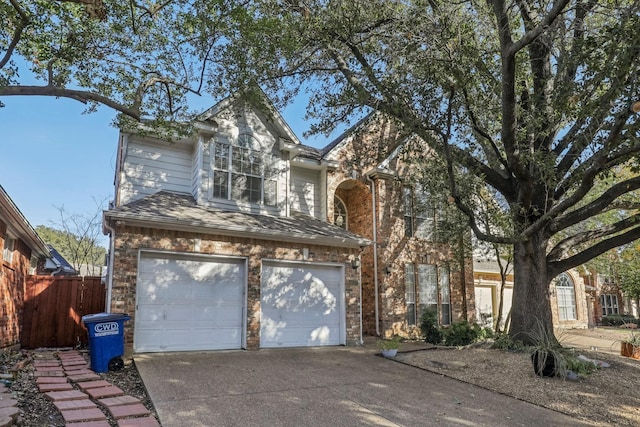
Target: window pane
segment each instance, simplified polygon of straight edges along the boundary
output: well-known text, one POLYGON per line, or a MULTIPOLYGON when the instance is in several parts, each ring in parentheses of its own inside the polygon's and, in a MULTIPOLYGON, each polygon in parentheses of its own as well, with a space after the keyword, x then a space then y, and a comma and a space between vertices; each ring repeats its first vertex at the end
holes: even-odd
POLYGON ((213 182, 213 197, 228 199, 228 173, 223 171, 214 171, 213 182))
POLYGON ((574 288, 573 282, 569 276, 566 273, 562 273, 556 280, 557 300, 559 316, 560 320, 577 320, 576 312, 576 308, 574 288))
POLYGON ((268 179, 265 179, 264 188, 264 204, 270 206, 277 206, 277 181, 268 179))
POLYGON ((259 203, 261 200, 262 178, 233 173, 232 176, 232 199, 237 200, 255 203, 259 203))
POLYGON ((272 155, 251 148, 251 137, 247 135, 240 135, 235 145, 229 145, 221 143, 214 144, 212 150, 213 186, 213 197, 235 200, 277 207, 278 169, 272 155))
POLYGON ((411 188, 407 187, 403 187, 403 198, 404 210, 405 232, 405 237, 413 237, 413 196, 411 188))
POLYGON ((449 271, 447 267, 441 267, 439 271, 440 272, 439 279, 439 287, 441 306, 441 319, 443 325, 447 325, 451 324, 450 301, 450 290, 449 271))
POLYGON ((230 147, 226 144, 216 143, 214 147, 214 154, 213 152, 214 160, 214 168, 218 170, 228 170, 228 159, 229 159, 228 155, 230 147))
POLYGON ((348 216, 346 207, 342 200, 336 196, 334 199, 334 224, 346 230, 348 229, 348 216))
POLYGON ((438 302, 437 285, 437 270, 435 265, 425 264, 418 264, 418 301, 420 309, 418 315, 420 318, 424 312, 429 309, 437 309, 438 302))
POLYGON ((415 279, 414 268, 413 264, 405 264, 405 299, 407 307, 407 312, 406 317, 408 325, 416 325, 415 300, 415 279))
POLYGON ((7 234, 4 239, 3 258, 7 263, 11 263, 13 258, 14 244, 14 239, 10 238, 7 234))
POLYGON ((433 237, 435 226, 435 216, 430 194, 426 191, 420 188, 416 188, 416 207, 415 205, 416 226, 415 235, 420 238, 427 239, 432 239, 433 237))

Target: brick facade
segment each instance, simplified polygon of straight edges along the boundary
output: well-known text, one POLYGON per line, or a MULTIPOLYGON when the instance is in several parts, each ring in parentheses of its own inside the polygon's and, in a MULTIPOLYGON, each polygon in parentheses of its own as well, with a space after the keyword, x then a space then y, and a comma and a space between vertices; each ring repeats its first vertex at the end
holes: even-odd
POLYGON ((248 349, 254 350, 260 347, 260 312, 261 268, 263 259, 287 261, 298 261, 345 264, 345 282, 346 341, 348 345, 358 344, 360 339, 360 291, 358 278, 359 272, 351 267, 350 259, 358 255, 359 249, 346 249, 306 244, 279 242, 222 236, 119 225, 116 229, 114 272, 112 290, 112 312, 128 313, 132 318, 125 328, 125 352, 130 355, 133 350, 133 325, 135 321, 137 268, 139 252, 143 249, 168 251, 192 254, 223 255, 246 257, 248 262, 247 318, 246 343, 248 349), (303 247, 308 249, 308 258, 304 260, 303 247))
MULTIPOLYGON (((31 251, 26 244, 19 239, 15 241, 13 255, 11 262, 3 259, 3 251, 0 250, 0 350, 5 349, 19 347, 20 343, 20 327, 22 323, 24 300, 25 283, 29 269, 31 255, 31 251)), ((4 248, 4 240, 7 236, 7 226, 4 222, 0 221, 0 249, 4 248)))
POLYGON ((374 241, 373 202, 375 192, 376 247, 368 247, 362 253, 363 321, 363 332, 367 335, 417 337, 420 333, 418 326, 409 326, 407 322, 407 305, 405 299, 405 264, 431 264, 449 269, 452 322, 468 319, 472 323, 475 319, 473 271, 471 256, 465 258, 462 269, 453 257, 449 244, 438 243, 405 236, 403 193, 403 178, 411 173, 397 156, 386 164, 391 173, 371 173, 383 160, 389 146, 398 135, 394 135, 391 127, 377 124, 372 131, 357 133, 355 137, 336 147, 334 160, 339 161, 339 167, 327 176, 327 203, 328 221, 333 222, 334 196, 338 196, 346 205, 348 213, 348 231, 374 241), (376 278, 378 310, 376 314, 376 278), (377 252, 377 259, 374 263, 374 252, 377 252))

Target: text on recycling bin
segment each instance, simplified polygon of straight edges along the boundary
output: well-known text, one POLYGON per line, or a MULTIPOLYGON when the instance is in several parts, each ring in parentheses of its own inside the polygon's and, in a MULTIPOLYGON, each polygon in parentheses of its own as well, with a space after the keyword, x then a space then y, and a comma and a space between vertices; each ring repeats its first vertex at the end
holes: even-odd
POLYGON ((105 323, 99 323, 94 325, 95 336, 101 336, 114 335, 119 334, 119 322, 107 322, 105 323))

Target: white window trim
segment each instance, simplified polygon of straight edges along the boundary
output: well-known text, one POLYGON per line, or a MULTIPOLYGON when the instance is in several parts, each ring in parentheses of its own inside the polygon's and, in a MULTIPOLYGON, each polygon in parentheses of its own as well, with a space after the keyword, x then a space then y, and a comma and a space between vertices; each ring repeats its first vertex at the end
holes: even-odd
MULTIPOLYGON (((222 204, 233 204, 239 207, 244 207, 249 208, 253 206, 258 206, 262 209, 268 210, 276 210, 280 209, 280 204, 278 199, 279 189, 279 180, 276 173, 273 177, 268 178, 264 173, 260 176, 252 174, 234 172, 233 167, 233 153, 234 149, 250 149, 258 153, 264 154, 271 158, 274 156, 265 152, 248 147, 243 147, 237 144, 226 142, 216 141, 214 137, 209 140, 209 180, 210 184, 208 193, 209 201, 215 204, 222 201, 222 204), (236 174, 256 178, 260 178, 261 182, 260 195, 260 202, 256 203, 248 200, 238 200, 233 198, 233 175, 236 174), (219 170, 227 175, 227 197, 219 197, 215 196, 215 173, 217 169, 215 165, 216 159, 216 147, 220 145, 223 146, 228 150, 227 155, 227 169, 221 169, 219 170), (264 204, 265 196, 265 183, 272 180, 275 185, 274 205, 264 204)), ((253 138, 250 134, 242 134, 236 139, 240 140, 243 136, 253 138)))
POLYGON ((12 264, 14 255, 15 247, 15 239, 11 235, 7 233, 4 238, 3 253, 3 261, 9 264, 12 264))
POLYGON ((339 196, 335 195, 334 196, 334 225, 338 225, 336 226, 346 229, 344 230, 348 230, 349 220, 348 222, 349 218, 348 210, 346 204, 339 196), (338 201, 344 209, 344 222, 341 226, 336 223, 336 214, 337 212, 335 200, 339 200, 338 201))
POLYGON ((418 325, 425 307, 435 307, 437 311, 437 319, 439 325, 451 325, 451 290, 449 270, 445 265, 441 267, 435 264, 413 263, 409 263, 405 265, 405 307, 408 313, 409 304, 413 305, 414 313, 414 319, 406 318, 409 326, 418 325), (420 266, 425 266, 432 267, 433 271, 425 271, 430 277, 436 279, 431 283, 425 284, 421 281, 420 266), (443 323, 442 309, 447 307, 449 323, 443 323), (428 299, 427 291, 431 293, 435 296, 435 301, 428 299), (447 283, 449 292, 443 293, 442 288, 447 283), (448 301, 444 304, 443 297, 448 296, 448 301), (412 292, 409 292, 408 285, 411 285, 412 292), (436 285, 433 293, 432 285, 436 285), (444 280, 445 273, 447 280, 444 280))
POLYGON ((575 285, 571 277, 567 273, 563 273, 556 278, 556 295, 558 311, 558 317, 560 321, 572 321, 577 320, 577 309, 576 304, 577 300, 575 294, 575 285), (565 296, 567 300, 565 304, 565 296), (566 285, 562 284, 566 282, 566 285))

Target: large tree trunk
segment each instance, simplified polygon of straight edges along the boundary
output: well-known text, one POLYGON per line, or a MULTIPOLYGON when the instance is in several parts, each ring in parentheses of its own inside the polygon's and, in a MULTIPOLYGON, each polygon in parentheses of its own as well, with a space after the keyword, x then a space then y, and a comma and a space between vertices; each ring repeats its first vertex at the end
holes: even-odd
POLYGON ((550 337, 554 337, 549 290, 550 279, 547 274, 546 259, 547 240, 539 233, 527 241, 514 244, 514 286, 512 307, 511 324, 509 335, 513 340, 520 340, 529 345, 534 344, 536 340, 534 334, 541 329, 550 337))

